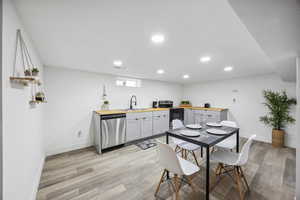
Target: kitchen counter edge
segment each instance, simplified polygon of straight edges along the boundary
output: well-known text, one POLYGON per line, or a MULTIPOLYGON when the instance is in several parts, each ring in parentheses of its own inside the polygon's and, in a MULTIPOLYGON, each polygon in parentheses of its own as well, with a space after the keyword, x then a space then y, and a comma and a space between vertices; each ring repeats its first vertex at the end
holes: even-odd
MULTIPOLYGON (((93 111, 96 113, 100 115, 108 115, 112 114, 131 113, 145 112, 162 111, 167 111, 171 108, 148 108, 150 109, 132 110, 99 110, 93 111)), ((214 111, 220 111, 229 110, 226 108, 213 108, 195 107, 180 107, 178 108, 183 108, 195 110, 199 110, 214 111)))

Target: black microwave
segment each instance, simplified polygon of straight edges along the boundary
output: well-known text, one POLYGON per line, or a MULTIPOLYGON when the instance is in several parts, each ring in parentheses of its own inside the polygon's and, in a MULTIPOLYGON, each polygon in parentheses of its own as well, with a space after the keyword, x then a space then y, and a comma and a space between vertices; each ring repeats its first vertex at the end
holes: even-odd
POLYGON ((167 100, 162 100, 158 102, 158 107, 161 108, 172 108, 173 106, 173 101, 167 100))

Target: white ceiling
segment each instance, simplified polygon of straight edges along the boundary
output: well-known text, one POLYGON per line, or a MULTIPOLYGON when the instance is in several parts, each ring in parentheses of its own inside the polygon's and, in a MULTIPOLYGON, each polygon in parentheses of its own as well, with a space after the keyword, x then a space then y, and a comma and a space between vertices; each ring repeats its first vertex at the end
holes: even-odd
POLYGON ((191 0, 187 1, 177 0, 61 0, 14 0, 17 9, 41 56, 43 63, 48 66, 63 67, 88 71, 122 75, 159 80, 184 83, 226 79, 237 77, 261 74, 272 73, 274 70, 269 59, 241 22, 226 0, 191 0), (151 33, 159 32, 166 35, 166 42, 159 46, 150 43, 151 33), (126 70, 119 70, 112 68, 112 62, 116 59, 121 59, 127 68, 126 70), (207 64, 202 64, 198 61, 202 55, 208 55, 212 57, 212 61, 207 64), (233 65, 235 69, 231 72, 224 72, 223 68, 227 65, 233 65), (162 68, 167 72, 163 75, 156 74, 156 69, 162 68), (182 80, 182 74, 190 74, 190 80, 182 80))
POLYGON ((296 56, 300 56, 300 0, 229 0, 231 5, 247 28, 262 48, 270 58, 277 71, 285 81, 296 81, 296 56))

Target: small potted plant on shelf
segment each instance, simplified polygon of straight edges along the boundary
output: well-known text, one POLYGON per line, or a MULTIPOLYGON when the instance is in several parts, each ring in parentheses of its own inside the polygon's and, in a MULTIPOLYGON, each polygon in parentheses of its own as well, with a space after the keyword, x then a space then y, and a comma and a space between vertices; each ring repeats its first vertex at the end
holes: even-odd
POLYGON ((25 76, 31 76, 31 70, 30 69, 26 69, 24 72, 25 76))
POLYGON ((186 100, 182 101, 181 100, 181 105, 179 106, 184 107, 191 107, 190 101, 186 100))
POLYGON ((42 92, 37 92, 35 96, 35 100, 38 102, 44 102, 45 100, 45 94, 42 92))
POLYGON ((290 110, 291 106, 296 104, 296 99, 294 98, 288 98, 286 93, 284 90, 282 93, 278 92, 274 92, 270 90, 263 90, 263 95, 266 101, 264 105, 268 108, 269 112, 267 115, 260 117, 260 121, 261 121, 267 125, 271 126, 273 128, 272 133, 272 146, 275 147, 283 147, 284 145, 284 136, 285 134, 284 129, 288 124, 296 122, 295 121, 295 119, 291 116, 290 115, 290 110))
POLYGON ((39 69, 37 67, 33 67, 31 71, 32 75, 33 76, 37 76, 39 72, 39 69))

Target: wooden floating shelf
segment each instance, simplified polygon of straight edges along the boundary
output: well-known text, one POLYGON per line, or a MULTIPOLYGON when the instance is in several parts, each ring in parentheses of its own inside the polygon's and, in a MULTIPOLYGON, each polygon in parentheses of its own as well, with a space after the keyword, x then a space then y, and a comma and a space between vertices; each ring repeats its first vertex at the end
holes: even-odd
POLYGON ((41 85, 41 84, 40 80, 35 77, 27 76, 29 77, 24 76, 26 77, 10 77, 10 80, 18 83, 22 83, 24 85, 28 85, 29 82, 31 82, 35 83, 39 85, 41 85))
POLYGON ((34 81, 37 80, 33 77, 10 77, 10 80, 13 81, 34 81))

